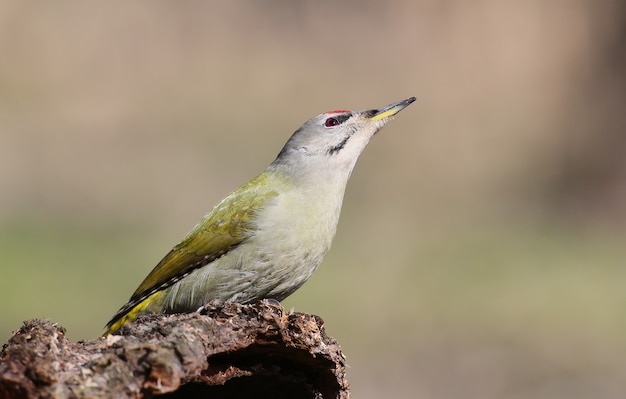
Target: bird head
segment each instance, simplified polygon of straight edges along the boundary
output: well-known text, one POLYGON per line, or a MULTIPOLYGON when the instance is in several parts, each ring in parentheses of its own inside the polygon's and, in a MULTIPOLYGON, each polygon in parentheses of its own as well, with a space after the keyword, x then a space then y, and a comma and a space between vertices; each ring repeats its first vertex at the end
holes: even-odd
POLYGON ((390 104, 381 108, 357 111, 343 110, 336 110, 317 115, 305 122, 299 129, 294 132, 277 157, 273 164, 287 166, 295 172, 316 173, 325 170, 339 170, 347 172, 346 179, 351 172, 358 157, 372 137, 400 111, 416 100, 415 96, 410 98, 390 104))

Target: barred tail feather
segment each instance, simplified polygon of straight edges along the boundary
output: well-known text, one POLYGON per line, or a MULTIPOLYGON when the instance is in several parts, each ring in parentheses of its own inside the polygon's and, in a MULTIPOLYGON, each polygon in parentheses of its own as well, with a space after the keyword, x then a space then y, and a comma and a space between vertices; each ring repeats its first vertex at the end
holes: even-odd
POLYGON ((126 305, 120 309, 112 319, 105 326, 106 330, 103 336, 115 333, 124 325, 133 321, 142 313, 150 313, 154 308, 158 309, 165 296, 165 291, 158 291, 132 306, 126 305))

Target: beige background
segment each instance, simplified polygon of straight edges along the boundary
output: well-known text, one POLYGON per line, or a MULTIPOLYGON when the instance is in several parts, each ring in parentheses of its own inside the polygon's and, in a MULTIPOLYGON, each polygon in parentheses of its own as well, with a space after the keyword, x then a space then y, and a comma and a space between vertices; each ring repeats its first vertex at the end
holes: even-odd
POLYGON ((67 327, 70 339, 94 339, 150 269, 221 197, 262 170, 273 159, 291 133, 311 115, 337 108, 369 109, 414 95, 419 99, 380 133, 362 155, 349 185, 335 246, 318 272, 284 306, 321 315, 329 332, 342 343, 350 365, 349 376, 355 398, 622 398, 626 389, 625 235, 626 209, 626 80, 624 6, 618 2, 570 1, 262 1, 43 2, 9 1, 0 4, 0 339, 3 343, 25 318, 46 317, 67 327))

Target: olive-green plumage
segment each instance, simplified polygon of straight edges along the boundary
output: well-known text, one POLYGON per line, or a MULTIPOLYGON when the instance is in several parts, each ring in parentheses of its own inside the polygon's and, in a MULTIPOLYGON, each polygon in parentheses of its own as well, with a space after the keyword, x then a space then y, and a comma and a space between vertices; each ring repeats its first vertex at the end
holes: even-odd
POLYGON ((267 184, 270 179, 264 174, 256 177, 224 199, 177 245, 163 258, 139 286, 131 298, 143 296, 169 280, 173 276, 180 276, 192 270, 199 265, 209 263, 220 257, 238 245, 250 235, 254 230, 253 222, 255 214, 267 201, 278 194, 272 186, 267 184))
POLYGON ((166 255, 148 275, 135 291, 126 305, 121 308, 107 325, 107 334, 116 331, 125 323, 132 320, 143 311, 156 311, 163 307, 164 290, 198 268, 210 263, 221 257, 240 244, 254 231, 253 223, 255 212, 269 200, 278 194, 270 183, 271 177, 266 174, 262 174, 253 179, 220 202, 205 218, 190 231, 185 238, 166 255))
POLYGON ((415 100, 411 98, 380 109, 356 112, 348 111, 335 111, 319 115, 309 120, 293 134, 276 159, 265 171, 230 194, 219 203, 160 261, 139 286, 126 304, 108 322, 106 334, 112 333, 145 312, 166 313, 194 311, 211 300, 246 303, 265 298, 282 300, 302 285, 319 265, 328 251, 335 232, 346 184, 357 158, 371 138, 390 118, 415 100))

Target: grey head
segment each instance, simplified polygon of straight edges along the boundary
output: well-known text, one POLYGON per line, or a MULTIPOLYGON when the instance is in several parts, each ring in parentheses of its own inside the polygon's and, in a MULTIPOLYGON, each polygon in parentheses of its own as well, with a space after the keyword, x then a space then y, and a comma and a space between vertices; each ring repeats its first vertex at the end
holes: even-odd
POLYGON ((373 136, 400 111, 416 100, 415 96, 404 100, 390 104, 381 108, 357 111, 341 110, 332 111, 317 115, 307 121, 297 130, 292 135, 278 155, 272 166, 288 170, 290 174, 303 175, 317 174, 326 175, 339 175, 348 178, 359 156, 373 136))

